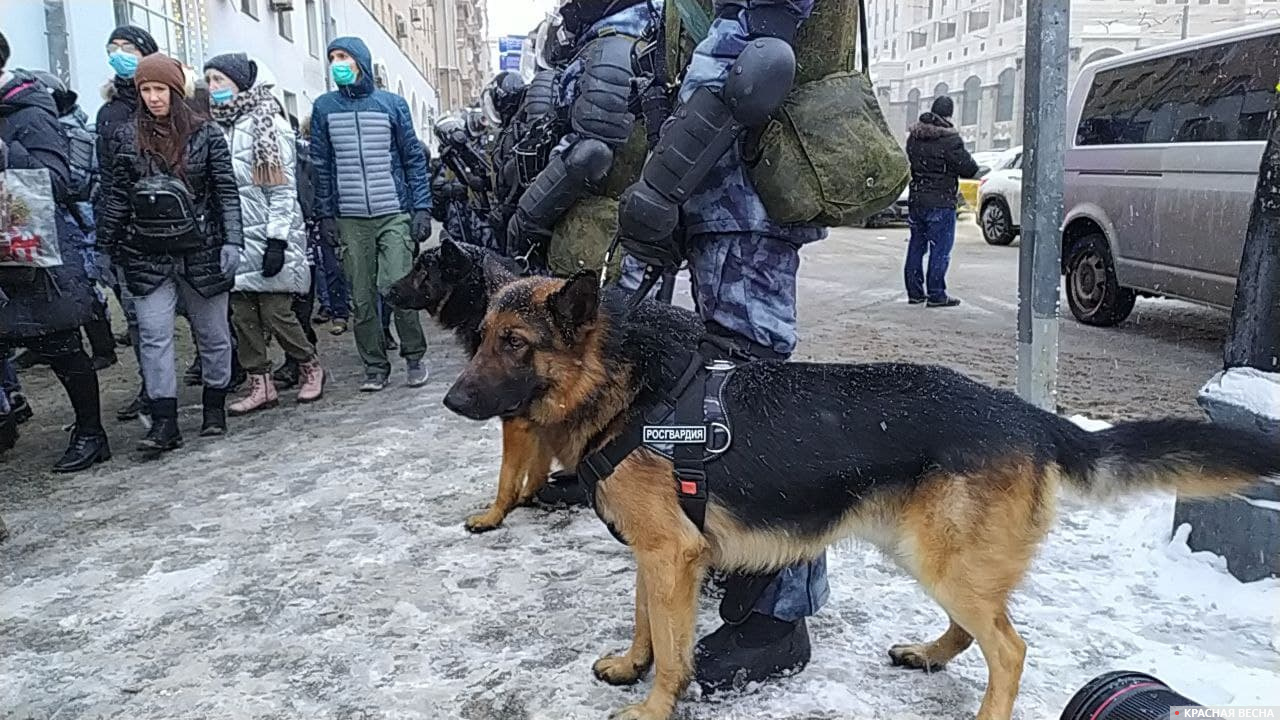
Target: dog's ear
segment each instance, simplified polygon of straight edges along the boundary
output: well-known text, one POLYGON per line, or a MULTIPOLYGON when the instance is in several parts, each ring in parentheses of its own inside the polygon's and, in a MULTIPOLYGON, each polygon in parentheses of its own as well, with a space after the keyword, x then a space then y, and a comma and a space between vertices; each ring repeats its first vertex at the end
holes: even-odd
POLYGON ((481 262, 487 293, 491 297, 502 287, 518 279, 517 275, 504 265, 499 257, 493 253, 485 252, 481 262))
POLYGON ((451 239, 446 236, 442 241, 440 247, 440 260, 441 268, 449 277, 461 277, 471 270, 473 266, 473 261, 464 250, 451 239))
POLYGON ((596 317, 599 299, 599 277, 594 271, 584 270, 577 273, 564 283, 562 288, 553 294, 548 300, 550 312, 557 325, 566 331, 567 336, 576 335, 577 331, 596 317))

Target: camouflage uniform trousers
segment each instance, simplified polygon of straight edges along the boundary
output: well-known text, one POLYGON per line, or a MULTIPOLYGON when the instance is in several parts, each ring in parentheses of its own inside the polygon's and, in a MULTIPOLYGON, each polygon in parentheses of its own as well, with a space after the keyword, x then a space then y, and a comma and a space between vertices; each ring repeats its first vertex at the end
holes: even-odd
MULTIPOLYGON (((781 226, 771 221, 747 174, 737 145, 728 151, 682 208, 694 296, 702 318, 788 357, 796 347, 796 290, 800 245, 825 237, 825 229, 806 226, 781 226)), ((680 90, 679 100, 684 103, 699 87, 721 88, 732 64, 747 44, 747 28, 741 9, 764 5, 785 5, 803 19, 811 13, 814 0, 735 0, 715 5, 719 15, 713 22, 707 37, 697 47, 680 90), (728 7, 740 8, 735 15, 728 7)), ((828 599, 825 555, 812 563, 785 568, 754 604, 754 611, 790 622, 816 613, 828 599)), ((624 259, 624 275, 619 285, 630 290, 636 288, 644 269, 630 257, 624 259)))

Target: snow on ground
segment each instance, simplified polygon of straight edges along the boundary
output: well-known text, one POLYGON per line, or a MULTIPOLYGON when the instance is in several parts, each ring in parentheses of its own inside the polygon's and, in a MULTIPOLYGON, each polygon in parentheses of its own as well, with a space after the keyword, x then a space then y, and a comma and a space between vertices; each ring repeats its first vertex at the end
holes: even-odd
MULTIPOLYGON (((331 385, 331 398, 304 413, 286 409, 235 424, 231 436, 212 443, 189 438, 187 449, 149 465, 117 461, 94 473, 20 486, 0 482, 0 501, 14 537, 0 549, 0 712, 4 718, 449 718, 487 720, 603 718, 609 710, 641 698, 648 684, 620 690, 594 681, 589 666, 601 653, 625 648, 630 634, 633 562, 589 511, 516 510, 503 529, 478 537, 464 532, 461 519, 492 499, 500 450, 497 426, 470 423, 447 413, 438 403, 462 360, 453 348, 425 390, 385 392, 373 401, 331 385)), ((1011 610, 1030 649, 1016 716, 1024 720, 1056 718, 1072 693, 1091 677, 1113 668, 1152 672, 1200 703, 1280 704, 1280 580, 1240 585, 1213 556, 1189 553, 1182 538, 1169 542, 1172 498, 1156 495, 1105 509, 1069 502, 1011 610)), ((977 709, 987 676, 977 647, 932 676, 891 667, 884 651, 894 643, 933 638, 946 626, 945 616, 914 584, 871 547, 852 543, 831 551, 832 602, 812 623, 814 662, 800 676, 721 701, 682 703, 677 718, 697 719, 967 718, 977 709)), ((713 628, 715 608, 705 601, 699 626, 713 628)))

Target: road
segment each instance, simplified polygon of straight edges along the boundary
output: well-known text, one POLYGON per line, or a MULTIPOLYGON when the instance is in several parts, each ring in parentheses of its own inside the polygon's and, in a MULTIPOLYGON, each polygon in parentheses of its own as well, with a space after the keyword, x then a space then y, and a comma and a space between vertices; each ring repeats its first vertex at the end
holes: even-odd
MULTIPOLYGON (((146 464, 130 455, 141 428, 111 423, 117 458, 93 471, 63 478, 44 472, 66 439, 59 426, 70 414, 45 369, 24 373, 38 415, 0 469, 0 510, 13 533, 0 552, 0 715, 15 720, 59 718, 433 720, 587 720, 639 699, 648 685, 618 690, 590 679, 593 659, 627 645, 634 564, 590 511, 517 510, 498 531, 473 537, 460 524, 492 497, 500 448, 497 425, 469 423, 442 410, 440 399, 465 360, 449 336, 432 332, 432 382, 416 391, 396 386, 373 398, 353 391, 360 376, 349 337, 324 339, 323 358, 334 374, 324 401, 302 409, 286 399, 277 410, 234 420, 227 438, 195 438, 199 413, 196 389, 182 390, 186 448, 146 464)), ((1055 718, 1076 687, 1103 670, 1125 668, 1153 672, 1202 703, 1270 704, 1279 685, 1272 626, 1279 581, 1239 585, 1211 558, 1190 555, 1182 541, 1169 542, 1172 498, 1157 495, 1102 509, 1069 502, 1011 608, 1030 649, 1016 719, 1055 718)), ((831 604, 811 622, 815 660, 802 675, 750 694, 682 705, 677 719, 821 720, 883 718, 972 718, 983 692, 987 668, 975 649, 931 676, 890 667, 884 651, 890 644, 927 639, 946 626, 942 611, 884 557, 867 545, 847 544, 830 551, 831 604)), ((955 254, 954 292, 967 303, 954 311, 908 307, 898 285, 904 230, 842 231, 805 251, 801 296, 802 357, 851 360, 902 359, 945 363, 1006 386, 1013 376, 1016 248, 988 248, 967 228, 955 254)), ((1194 412, 1193 391, 1214 369, 1223 315, 1169 303, 1143 303, 1130 326, 1102 332, 1064 323, 1064 410, 1105 417, 1194 412)), ((131 360, 102 374, 109 409, 128 399, 135 379, 131 360)), ((699 629, 714 627, 715 606, 703 603, 699 629)))

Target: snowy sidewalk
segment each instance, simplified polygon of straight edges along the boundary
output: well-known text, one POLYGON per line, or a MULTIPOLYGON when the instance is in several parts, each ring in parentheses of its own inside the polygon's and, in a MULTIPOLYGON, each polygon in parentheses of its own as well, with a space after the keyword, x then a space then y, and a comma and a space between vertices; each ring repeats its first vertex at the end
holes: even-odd
MULTIPOLYGON (((589 511, 551 513, 519 508, 499 531, 472 537, 461 521, 492 499, 500 450, 496 424, 478 425, 446 413, 439 401, 462 363, 459 351, 440 335, 433 337, 433 381, 419 392, 396 388, 373 397, 338 392, 306 412, 284 409, 234 424, 231 436, 216 442, 190 441, 186 449, 149 465, 119 460, 91 473, 51 480, 39 487, 0 483, 0 507, 15 537, 0 547, 0 714, 4 718, 388 718, 462 718, 473 720, 596 718, 643 695, 648 684, 620 690, 594 681, 589 666, 602 653, 626 647, 632 612, 633 562, 589 511)), ((1029 649, 1017 718, 1056 719, 1071 694, 1092 676, 1114 668, 1152 672, 1201 703, 1280 704, 1280 581, 1239 585, 1214 562, 1167 541, 1173 498, 1155 495, 1116 508, 1092 509, 1069 502, 1011 609, 1029 649)), ((893 643, 934 638, 947 624, 941 610, 875 550, 855 544, 831 552, 832 599, 812 624, 814 662, 795 678, 723 702, 683 702, 679 718, 972 718, 987 672, 976 647, 933 676, 890 667, 885 651, 893 643)), ((705 602, 700 626, 714 627, 715 609, 705 602)))

